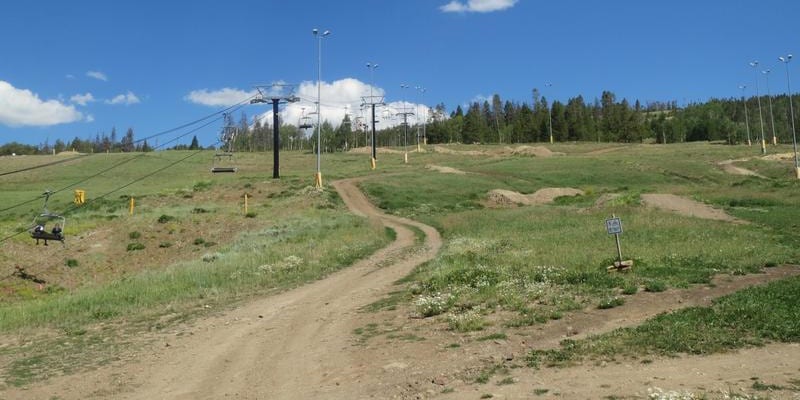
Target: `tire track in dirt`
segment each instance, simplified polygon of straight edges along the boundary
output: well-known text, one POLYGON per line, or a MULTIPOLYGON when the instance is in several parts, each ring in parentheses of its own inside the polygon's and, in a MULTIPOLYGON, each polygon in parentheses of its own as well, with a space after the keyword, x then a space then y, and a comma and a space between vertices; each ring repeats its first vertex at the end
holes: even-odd
POLYGON ((699 386, 704 382, 730 383, 743 378, 776 376, 794 364, 787 379, 798 376, 796 359, 800 346, 781 344, 708 357, 686 357, 657 361, 645 366, 624 364, 615 368, 584 366, 562 369, 533 370, 525 368, 512 370, 516 385, 480 385, 468 383, 464 375, 512 356, 518 362, 531 349, 555 348, 563 338, 577 339, 627 326, 634 326, 655 315, 685 307, 708 305, 715 298, 748 287, 799 274, 798 266, 767 268, 763 274, 714 277, 714 285, 655 293, 641 293, 626 298, 625 305, 609 310, 588 309, 568 314, 561 320, 508 332, 509 340, 477 341, 447 330, 434 320, 411 320, 401 311, 374 314, 358 312, 361 307, 383 297, 395 281, 436 255, 443 242, 435 228, 410 220, 384 214, 373 206, 357 188, 358 178, 332 183, 352 213, 381 222, 397 232, 397 240, 371 257, 324 279, 284 293, 254 301, 238 309, 198 321, 182 338, 169 337, 169 346, 140 357, 138 361, 53 380, 39 386, 0 393, 0 398, 50 399, 53 395, 63 400, 100 398, 129 399, 329 399, 382 398, 414 399, 423 398, 476 398, 489 391, 497 398, 530 398, 534 388, 545 388, 566 398, 589 398, 625 394, 641 395, 648 385, 672 388, 685 384, 699 386), (407 332, 421 332, 426 340, 409 342, 380 338, 363 345, 356 345, 353 331, 388 316, 407 332), (408 225, 422 230, 426 236, 424 250, 409 253, 416 240, 408 225), (454 342, 463 344, 457 349, 447 348, 454 342), (444 384, 454 392, 442 394, 444 384))
POLYGON ((354 361, 351 342, 353 330, 359 326, 357 315, 358 309, 380 298, 395 281, 407 275, 418 265, 434 257, 442 244, 437 230, 418 222, 386 215, 378 211, 356 187, 358 180, 345 180, 332 183, 352 213, 376 220, 397 232, 395 241, 369 258, 324 279, 289 292, 254 302, 223 317, 224 321, 212 321, 206 331, 195 334, 194 338, 181 346, 185 351, 174 352, 166 366, 156 369, 128 399, 170 398, 175 399, 214 399, 229 397, 248 399, 349 398, 358 391, 357 379, 348 379, 370 372, 354 361), (426 233, 425 250, 417 253, 406 252, 415 242, 415 234, 406 226, 414 226, 426 233), (389 266, 381 267, 387 260, 393 260, 389 266))
POLYGON ((357 355, 360 349, 353 344, 353 332, 370 316, 359 312, 360 308, 383 297, 397 280, 409 274, 416 266, 435 257, 441 246, 441 237, 434 228, 408 219, 384 214, 374 207, 357 187, 357 178, 332 183, 352 213, 378 221, 396 232, 396 240, 370 257, 320 280, 280 294, 253 301, 241 307, 196 322, 180 337, 162 338, 168 341, 164 348, 154 348, 133 361, 71 376, 60 377, 39 385, 23 388, 9 388, 0 398, 50 399, 53 395, 60 399, 114 398, 119 399, 308 399, 312 398, 353 399, 363 393, 362 381, 375 372, 373 366, 364 362, 370 358, 357 355), (415 233, 408 226, 420 229, 425 235, 423 248, 418 250, 415 233))

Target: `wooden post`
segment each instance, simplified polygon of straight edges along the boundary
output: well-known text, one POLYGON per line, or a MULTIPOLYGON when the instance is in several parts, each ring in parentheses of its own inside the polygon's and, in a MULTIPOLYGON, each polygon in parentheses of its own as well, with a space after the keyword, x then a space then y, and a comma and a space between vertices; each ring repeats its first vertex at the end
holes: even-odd
POLYGON ((135 203, 135 201, 133 197, 130 198, 129 209, 129 215, 132 215, 134 211, 135 203))
POLYGON ((248 211, 248 196, 246 193, 244 196, 244 214, 247 215, 248 211))

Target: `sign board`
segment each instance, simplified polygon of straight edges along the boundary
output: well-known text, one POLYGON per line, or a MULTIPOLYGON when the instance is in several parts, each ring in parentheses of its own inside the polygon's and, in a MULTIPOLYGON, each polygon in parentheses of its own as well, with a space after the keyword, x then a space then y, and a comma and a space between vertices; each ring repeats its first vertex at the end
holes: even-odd
POLYGON ((610 218, 605 221, 606 225, 607 233, 610 234, 621 234, 622 232, 622 227, 620 218, 610 218))

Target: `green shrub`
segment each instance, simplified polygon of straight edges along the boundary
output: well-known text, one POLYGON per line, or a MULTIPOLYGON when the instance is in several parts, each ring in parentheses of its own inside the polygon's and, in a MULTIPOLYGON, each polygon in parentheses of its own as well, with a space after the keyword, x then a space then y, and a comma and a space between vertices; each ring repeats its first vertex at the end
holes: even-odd
POLYGON ((255 218, 257 215, 257 213, 250 211, 251 212, 247 212, 245 215, 246 218, 255 218))
POLYGON ((637 285, 633 283, 630 283, 625 285, 622 289, 622 294, 627 295, 632 295, 637 293, 639 289, 638 285, 637 285))
POLYGON ((205 239, 201 238, 196 238, 193 242, 194 245, 201 245, 205 243, 205 239))
POLYGON ((213 182, 209 181, 200 181, 195 183, 193 187, 193 191, 203 191, 209 189, 213 184, 213 182))
POLYGON ((141 250, 145 249, 145 245, 141 243, 137 242, 132 242, 134 243, 129 243, 127 246, 127 251, 132 251, 141 250))
POLYGON ((599 309, 608 309, 620 306, 624 304, 624 300, 623 298, 615 297, 611 297, 613 298, 608 298, 601 301, 598 306, 599 309))
POLYGON ((137 231, 133 231, 128 233, 130 234, 128 235, 130 239, 137 239, 141 237, 141 236, 140 232, 137 231))
POLYGON ((160 216, 157 221, 163 224, 171 221, 175 219, 175 217, 168 215, 164 214, 160 216))
POLYGON ((172 246, 172 243, 170 242, 162 242, 159 244, 159 248, 168 248, 172 246))
POLYGON ((459 332, 465 332, 478 331, 483 329, 486 323, 481 314, 473 310, 471 310, 461 314, 452 314, 448 316, 448 324, 450 329, 459 332))
POLYGON ((79 264, 78 260, 74 259, 68 259, 65 261, 65 265, 68 267, 73 268, 78 266, 79 264))
POLYGON ((645 285, 645 290, 648 292, 662 292, 666 290, 667 286, 665 282, 658 280, 649 280, 645 285))

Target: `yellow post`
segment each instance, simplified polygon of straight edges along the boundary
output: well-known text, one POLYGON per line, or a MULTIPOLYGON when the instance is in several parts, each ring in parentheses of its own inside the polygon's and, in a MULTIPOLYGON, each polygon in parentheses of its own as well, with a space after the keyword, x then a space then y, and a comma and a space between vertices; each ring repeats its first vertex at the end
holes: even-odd
POLYGON ((371 169, 374 170, 376 169, 376 160, 375 158, 371 158, 371 169))
POLYGON ((316 173, 315 174, 315 187, 317 188, 321 188, 322 186, 322 176, 320 172, 316 173))
POLYGON ((408 152, 405 152, 404 155, 404 163, 408 163, 408 152))
POLYGON ((244 210, 245 216, 248 212, 248 196, 246 193, 244 196, 244 210))
POLYGON ((135 203, 135 201, 133 197, 130 198, 129 211, 129 215, 132 215, 134 211, 135 203))
POLYGON ((77 205, 81 205, 85 203, 85 192, 84 190, 76 189, 74 192, 74 203, 77 205))

